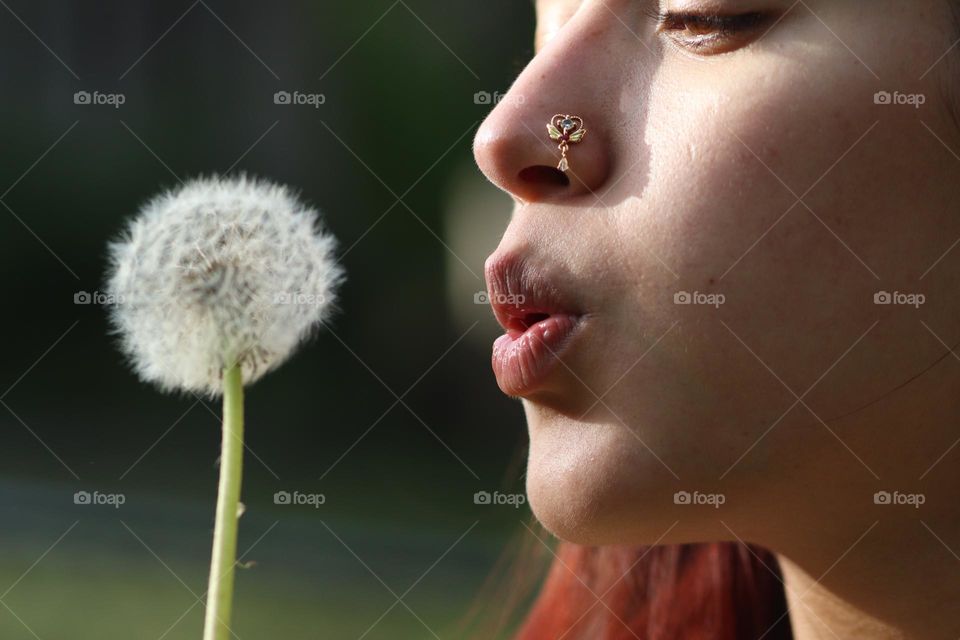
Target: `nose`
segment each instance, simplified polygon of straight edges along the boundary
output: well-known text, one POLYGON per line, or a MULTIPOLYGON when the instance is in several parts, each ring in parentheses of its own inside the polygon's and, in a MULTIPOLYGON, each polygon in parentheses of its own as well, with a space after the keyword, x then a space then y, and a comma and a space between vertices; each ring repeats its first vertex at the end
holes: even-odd
POLYGON ((597 41, 603 36, 593 16, 581 15, 574 18, 538 53, 480 127, 474 141, 474 155, 480 169, 490 181, 522 203, 556 201, 597 193, 608 179, 613 163, 610 128, 617 115, 603 111, 601 104, 618 104, 610 95, 620 83, 604 75, 603 68, 616 68, 597 59, 604 51, 597 41), (559 140, 552 139, 547 126, 555 115, 579 116, 586 132, 579 142, 570 142, 567 154, 569 168, 565 171, 557 169, 562 157, 559 140))

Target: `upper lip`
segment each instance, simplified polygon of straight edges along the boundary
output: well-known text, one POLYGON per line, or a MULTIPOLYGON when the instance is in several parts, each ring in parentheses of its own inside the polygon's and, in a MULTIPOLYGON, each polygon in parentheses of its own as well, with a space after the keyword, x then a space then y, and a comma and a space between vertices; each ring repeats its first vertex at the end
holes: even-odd
POLYGON ((489 257, 485 265, 485 272, 489 301, 497 321, 509 335, 521 335, 529 326, 556 314, 579 315, 572 303, 551 280, 544 269, 531 263, 528 259, 516 254, 495 254, 489 257))

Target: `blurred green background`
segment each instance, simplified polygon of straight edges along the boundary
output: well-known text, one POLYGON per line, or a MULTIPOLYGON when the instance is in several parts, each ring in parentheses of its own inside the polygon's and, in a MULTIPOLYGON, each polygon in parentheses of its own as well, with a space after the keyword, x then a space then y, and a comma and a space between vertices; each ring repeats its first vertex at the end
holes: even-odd
POLYGON ((0 363, 0 457, 0 638, 199 639, 216 488, 220 408, 216 402, 162 395, 137 380, 115 347, 96 294, 103 284, 105 245, 149 196, 197 174, 245 171, 297 186, 306 200, 322 208, 348 274, 332 332, 323 333, 283 367, 247 390, 248 439, 239 550, 252 566, 238 576, 235 629, 238 638, 461 638, 464 617, 508 541, 527 536, 528 508, 475 504, 475 491, 522 493, 526 435, 520 405, 500 395, 489 367, 490 343, 497 333, 487 305, 477 303, 484 257, 493 250, 509 216, 509 200, 485 183, 473 165, 470 145, 477 126, 531 54, 533 9, 527 1, 448 4, 431 0, 340 2, 117 1, 40 3, 0 1, 0 37, 4 47, 0 175, 0 240, 2 244, 6 349, 0 363), (322 506, 277 504, 276 493, 324 494, 322 506), (123 505, 77 504, 76 494, 122 495, 123 505))

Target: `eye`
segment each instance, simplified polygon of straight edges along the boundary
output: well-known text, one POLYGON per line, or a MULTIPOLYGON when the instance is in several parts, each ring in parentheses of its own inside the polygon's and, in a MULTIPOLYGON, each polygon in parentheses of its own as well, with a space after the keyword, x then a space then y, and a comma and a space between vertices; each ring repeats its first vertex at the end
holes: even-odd
POLYGON ((710 55, 729 52, 747 45, 763 34, 762 29, 774 22, 770 15, 759 12, 751 12, 731 15, 711 13, 667 12, 657 15, 658 31, 668 37, 678 45, 703 55, 710 55))

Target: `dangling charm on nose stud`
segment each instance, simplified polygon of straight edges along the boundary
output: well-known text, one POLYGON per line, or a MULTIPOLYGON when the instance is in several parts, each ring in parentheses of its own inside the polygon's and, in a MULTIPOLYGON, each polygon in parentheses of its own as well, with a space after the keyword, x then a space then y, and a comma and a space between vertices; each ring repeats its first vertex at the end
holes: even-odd
POLYGON ((567 155, 570 144, 579 143, 587 132, 583 125, 583 119, 577 116, 559 114, 554 116, 546 126, 551 139, 560 142, 558 147, 561 152, 561 159, 558 165, 557 169, 565 173, 569 168, 569 163, 567 155))

